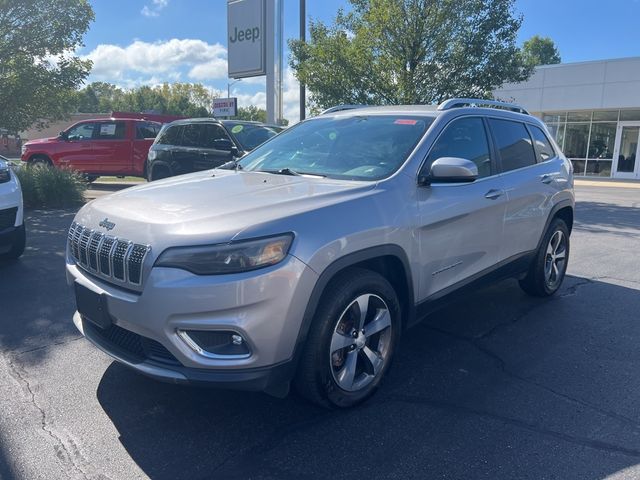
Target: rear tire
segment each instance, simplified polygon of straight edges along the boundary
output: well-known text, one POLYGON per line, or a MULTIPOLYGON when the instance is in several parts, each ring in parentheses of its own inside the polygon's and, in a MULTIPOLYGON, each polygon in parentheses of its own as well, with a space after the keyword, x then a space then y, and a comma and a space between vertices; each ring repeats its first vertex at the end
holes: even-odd
POLYGON ((0 260, 14 260, 20 257, 23 253, 25 249, 26 243, 26 231, 24 223, 16 230, 14 241, 9 251, 4 253, 0 254, 0 260))
POLYGON ((300 395, 321 406, 331 408, 346 408, 359 404, 374 394, 388 369, 400 335, 401 321, 401 310, 396 292, 386 279, 374 272, 359 268, 352 268, 343 273, 329 284, 317 308, 293 384, 300 395))
POLYGON ((564 279, 568 263, 570 250, 569 231, 565 222, 559 218, 555 218, 547 230, 534 259, 525 278, 519 281, 520 287, 529 295, 541 297, 547 297, 557 293, 564 279))

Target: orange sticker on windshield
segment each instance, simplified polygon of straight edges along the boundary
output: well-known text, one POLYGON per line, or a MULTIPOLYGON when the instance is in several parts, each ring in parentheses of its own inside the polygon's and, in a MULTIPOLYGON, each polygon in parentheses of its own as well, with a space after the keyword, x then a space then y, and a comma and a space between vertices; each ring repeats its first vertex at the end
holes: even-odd
POLYGON ((396 119, 394 122, 394 124, 405 125, 415 125, 417 124, 417 120, 411 119, 396 119))

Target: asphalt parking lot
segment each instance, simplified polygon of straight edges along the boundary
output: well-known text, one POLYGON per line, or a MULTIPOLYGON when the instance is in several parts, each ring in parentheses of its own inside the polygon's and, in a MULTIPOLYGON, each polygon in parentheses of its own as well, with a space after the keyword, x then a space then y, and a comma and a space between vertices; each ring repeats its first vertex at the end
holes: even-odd
POLYGON ((640 478, 640 188, 578 187, 578 202, 568 277, 559 295, 546 301, 525 296, 512 280, 475 293, 438 312, 404 336, 401 350, 380 392, 364 406, 343 412, 327 412, 292 396, 282 400, 263 395, 174 386, 151 381, 115 363, 80 337, 70 319, 75 306, 64 279, 64 242, 74 212, 34 211, 28 214, 29 246, 20 262, 0 265, 0 478, 56 478, 121 479, 142 478, 237 479, 361 478, 470 479, 605 479, 640 478))

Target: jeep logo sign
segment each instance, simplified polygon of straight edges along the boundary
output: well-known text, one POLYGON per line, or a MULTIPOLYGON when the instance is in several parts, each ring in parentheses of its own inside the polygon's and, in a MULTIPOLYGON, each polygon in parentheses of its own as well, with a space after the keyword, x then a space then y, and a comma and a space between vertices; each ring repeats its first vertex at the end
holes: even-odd
POLYGON ((266 74, 266 45, 264 32, 266 31, 266 0, 228 0, 227 10, 228 18, 228 76, 234 78, 241 78, 264 75, 266 74))

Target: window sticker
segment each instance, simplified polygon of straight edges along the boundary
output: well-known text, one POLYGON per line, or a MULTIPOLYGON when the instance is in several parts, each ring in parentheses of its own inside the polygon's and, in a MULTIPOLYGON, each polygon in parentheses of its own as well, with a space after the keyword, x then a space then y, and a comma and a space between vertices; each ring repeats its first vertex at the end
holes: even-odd
POLYGON ((335 140, 337 137, 337 136, 336 132, 331 132, 329 135, 329 139, 331 140, 335 140))
POLYGON ((394 124, 403 125, 415 125, 417 124, 417 120, 413 119, 396 119, 394 122, 394 124))
POLYGON ((244 125, 236 125, 231 129, 232 133, 236 134, 241 132, 244 128, 244 125))
POLYGON ((107 124, 101 124, 100 129, 100 136, 115 136, 116 127, 116 123, 109 123, 107 124))

